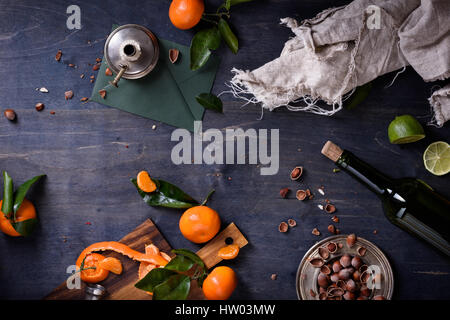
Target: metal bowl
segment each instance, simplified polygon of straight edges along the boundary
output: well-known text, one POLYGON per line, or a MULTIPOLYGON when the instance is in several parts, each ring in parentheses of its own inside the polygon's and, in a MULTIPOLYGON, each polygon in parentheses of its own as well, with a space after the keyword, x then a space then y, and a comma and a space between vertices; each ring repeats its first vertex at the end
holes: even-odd
POLYGON ((342 248, 338 248, 336 252, 330 255, 325 261, 327 263, 336 259, 344 254, 348 254, 353 256, 358 255, 357 250, 360 246, 366 248, 366 253, 361 258, 366 265, 378 268, 382 276, 379 284, 379 288, 373 288, 370 298, 379 294, 389 300, 392 298, 394 283, 392 268, 387 258, 379 248, 369 241, 358 236, 355 244, 351 249, 347 246, 346 241, 347 235, 335 235, 322 240, 310 248, 304 256, 298 268, 296 279, 296 287, 298 299, 303 300, 318 300, 319 292, 319 288, 317 284, 317 278, 320 272, 320 268, 313 267, 309 261, 314 258, 319 257, 319 248, 325 246, 330 242, 341 244, 342 248), (311 288, 317 294, 313 298, 310 293, 311 288))

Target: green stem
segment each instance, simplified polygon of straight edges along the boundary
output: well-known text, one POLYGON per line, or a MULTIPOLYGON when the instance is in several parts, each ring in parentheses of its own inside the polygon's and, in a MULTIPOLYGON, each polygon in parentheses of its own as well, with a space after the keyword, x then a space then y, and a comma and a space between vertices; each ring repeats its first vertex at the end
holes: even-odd
POLYGON ((216 13, 203 13, 203 16, 211 16, 220 17, 225 16, 229 18, 230 18, 230 16, 229 12, 220 12, 216 13))
POLYGON ((218 25, 218 22, 214 21, 215 20, 208 19, 202 16, 201 20, 211 23, 218 25))
POLYGON ((201 206, 204 206, 206 204, 210 197, 215 191, 215 189, 212 189, 208 194, 204 200, 201 204, 201 206))

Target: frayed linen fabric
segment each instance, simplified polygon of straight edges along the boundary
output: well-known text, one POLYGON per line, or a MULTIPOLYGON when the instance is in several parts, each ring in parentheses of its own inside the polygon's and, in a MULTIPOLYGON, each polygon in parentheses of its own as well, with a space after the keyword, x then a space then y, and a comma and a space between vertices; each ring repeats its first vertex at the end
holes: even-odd
MULTIPOLYGON (((295 36, 286 42, 279 58, 269 62, 255 70, 249 71, 233 69, 234 75, 230 83, 231 91, 235 97, 244 99, 249 103, 261 103, 262 107, 271 111, 279 107, 284 106, 293 111, 305 111, 323 115, 332 115, 342 109, 344 100, 359 86, 363 85, 384 74, 411 66, 426 81, 444 80, 450 76, 450 0, 356 0, 345 6, 328 9, 320 13, 314 18, 299 22, 292 18, 281 19, 281 23, 290 28, 295 36), (317 105, 320 100, 327 104, 317 105)), ((448 120, 449 109, 444 114, 443 122, 448 120)))

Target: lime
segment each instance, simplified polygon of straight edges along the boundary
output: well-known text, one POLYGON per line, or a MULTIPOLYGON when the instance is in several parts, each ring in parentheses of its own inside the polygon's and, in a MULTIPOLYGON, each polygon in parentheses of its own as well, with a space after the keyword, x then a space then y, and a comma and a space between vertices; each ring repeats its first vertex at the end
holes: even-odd
POLYGON ((426 169, 433 174, 438 176, 446 174, 450 171, 450 147, 448 143, 442 141, 438 141, 433 143, 428 146, 423 155, 424 164, 426 169))
POLYGON ((402 144, 414 142, 424 138, 425 134, 422 126, 413 116, 409 115, 402 115, 396 117, 390 124, 388 128, 388 134, 390 142, 394 144, 402 144))

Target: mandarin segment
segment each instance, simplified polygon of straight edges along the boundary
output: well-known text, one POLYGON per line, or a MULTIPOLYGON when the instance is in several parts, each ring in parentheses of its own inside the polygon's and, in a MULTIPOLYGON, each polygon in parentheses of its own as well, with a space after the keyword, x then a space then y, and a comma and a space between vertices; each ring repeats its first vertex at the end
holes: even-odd
POLYGON ((148 193, 154 192, 157 188, 157 187, 155 183, 150 177, 147 171, 140 171, 137 176, 137 184, 140 189, 145 192, 148 193))

